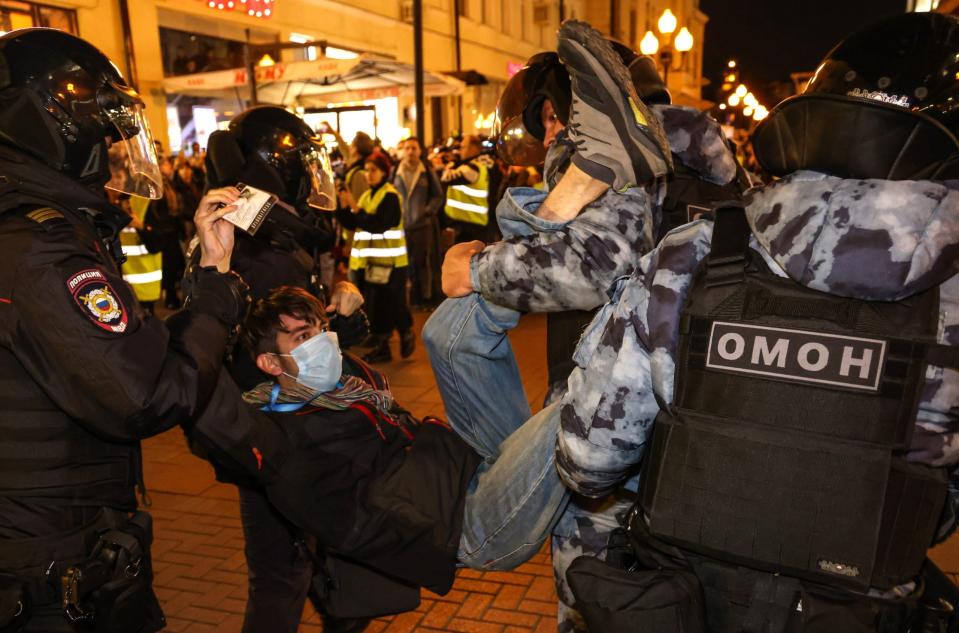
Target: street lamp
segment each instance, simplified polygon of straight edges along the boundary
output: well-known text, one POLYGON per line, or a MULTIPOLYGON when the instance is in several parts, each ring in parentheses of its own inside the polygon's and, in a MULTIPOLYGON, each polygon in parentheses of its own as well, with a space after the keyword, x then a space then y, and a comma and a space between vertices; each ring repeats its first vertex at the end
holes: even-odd
MULTIPOLYGON (((657 22, 657 27, 662 36, 664 36, 665 42, 659 54, 660 61, 663 67, 664 84, 668 87, 668 77, 674 58, 673 51, 674 49, 684 55, 694 47, 694 38, 690 31, 684 25, 674 39, 671 37, 678 27, 678 20, 671 10, 667 8, 657 22)), ((660 50, 660 41, 650 29, 640 41, 640 53, 651 56, 660 50)))
POLYGON ((669 8, 667 8, 660 17, 657 24, 659 31, 664 35, 669 35, 674 32, 678 24, 677 18, 675 16, 669 8))
POLYGON ((655 35, 651 31, 647 31, 640 43, 640 52, 645 55, 650 56, 654 55, 658 50, 659 46, 659 42, 655 35))

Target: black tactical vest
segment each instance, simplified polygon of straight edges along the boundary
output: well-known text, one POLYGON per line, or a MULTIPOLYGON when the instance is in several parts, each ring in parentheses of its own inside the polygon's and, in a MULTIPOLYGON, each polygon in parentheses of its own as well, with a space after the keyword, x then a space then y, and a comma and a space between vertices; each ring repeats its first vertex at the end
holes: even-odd
POLYGON ((748 178, 742 168, 737 163, 737 177, 725 185, 718 185, 703 178, 699 173, 682 163, 678 156, 674 155, 674 170, 669 179, 666 196, 663 201, 660 223, 656 235, 657 244, 673 229, 698 219, 704 214, 708 215, 719 206, 740 203, 743 192, 750 187, 748 178))
POLYGON ((134 488, 139 470, 139 443, 108 442, 88 431, 60 410, 32 380, 10 351, 0 346, 0 400, 5 404, 0 410, 0 432, 5 453, 0 461, 0 497, 14 497, 55 501, 70 505, 106 506, 121 509, 135 509, 134 488))
POLYGON ((553 313, 547 313, 547 325, 546 344, 548 375, 548 383, 550 388, 560 382, 564 384, 576 366, 573 357, 576 348, 583 332, 595 316, 597 309, 591 310, 570 310, 553 313))
POLYGON ((642 502, 653 536, 720 560, 853 589, 886 588, 914 579, 931 543, 947 493, 945 471, 902 459, 909 444, 928 360, 955 352, 936 343, 939 292, 935 289, 897 302, 851 300, 816 291, 771 273, 760 256, 748 248, 749 228, 742 208, 718 210, 710 254, 695 280, 681 320, 673 407, 658 416, 646 466, 642 502))
MULTIPOLYGON (((32 378, 9 349, 0 346, 0 465, 0 497, 48 501, 68 505, 103 506, 123 510, 136 509, 135 486, 141 479, 141 458, 139 442, 105 441, 65 414, 32 378)), ((74 224, 85 239, 98 240, 93 228, 78 223, 74 224)), ((9 287, 3 276, 13 274, 15 266, 0 270, 0 287, 9 287)), ((104 265, 113 265, 108 255, 104 255, 104 265)))

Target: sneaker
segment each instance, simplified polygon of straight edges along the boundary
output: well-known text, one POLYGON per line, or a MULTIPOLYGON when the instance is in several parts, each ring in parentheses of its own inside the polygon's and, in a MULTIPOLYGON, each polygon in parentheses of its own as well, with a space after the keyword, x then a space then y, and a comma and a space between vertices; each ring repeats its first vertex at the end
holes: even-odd
POLYGON ((410 329, 401 333, 400 348, 400 353, 402 358, 408 358, 414 352, 415 346, 416 336, 412 329, 410 329))
POLYGON ((667 175, 672 169, 671 153, 660 121, 638 97, 629 72, 606 38, 587 23, 569 19, 560 27, 557 51, 571 78, 572 98, 568 128, 569 139, 577 146, 572 160, 582 171, 620 191, 667 175))
POLYGON ((392 355, 388 340, 384 340, 379 345, 362 357, 363 361, 369 364, 382 363, 392 361, 392 355))

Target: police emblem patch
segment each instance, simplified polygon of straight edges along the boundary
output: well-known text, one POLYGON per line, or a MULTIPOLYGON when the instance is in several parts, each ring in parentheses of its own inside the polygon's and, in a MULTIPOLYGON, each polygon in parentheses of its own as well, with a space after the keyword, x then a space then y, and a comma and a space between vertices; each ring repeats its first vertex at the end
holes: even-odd
POLYGON ((81 311, 97 326, 109 332, 121 333, 126 330, 128 323, 127 313, 120 299, 110 285, 105 276, 99 269, 88 269, 72 275, 67 281, 67 287, 81 311))

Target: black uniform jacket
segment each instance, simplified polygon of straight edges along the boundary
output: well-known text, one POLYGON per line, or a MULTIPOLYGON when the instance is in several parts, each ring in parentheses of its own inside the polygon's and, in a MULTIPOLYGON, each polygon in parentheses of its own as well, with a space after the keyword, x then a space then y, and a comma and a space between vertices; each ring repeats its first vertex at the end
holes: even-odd
MULTIPOLYGON (((263 413, 258 406, 244 405, 236 392, 232 402, 218 399, 227 392, 218 390, 217 397, 193 430, 192 439, 204 447, 207 457, 221 466, 240 471, 264 488, 271 502, 291 522, 317 538, 321 547, 364 564, 387 576, 445 594, 452 586, 466 491, 481 458, 461 439, 439 420, 421 422, 397 407, 395 421, 378 413, 372 403, 360 402, 343 411, 306 407, 294 413, 263 413)), ((344 355, 344 369, 380 386, 386 386, 383 376, 351 355, 344 355)))
POLYGON ((85 188, 20 153, 0 146, 0 353, 0 506, 6 496, 60 503, 134 508, 133 484, 139 469, 139 441, 184 422, 202 411, 216 383, 230 331, 240 314, 241 294, 236 280, 211 270, 198 271, 193 303, 165 323, 143 313, 109 251, 119 248, 115 235, 128 220, 122 211, 108 204, 102 193, 85 188))

